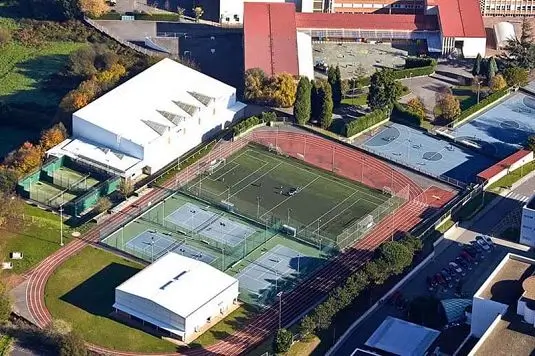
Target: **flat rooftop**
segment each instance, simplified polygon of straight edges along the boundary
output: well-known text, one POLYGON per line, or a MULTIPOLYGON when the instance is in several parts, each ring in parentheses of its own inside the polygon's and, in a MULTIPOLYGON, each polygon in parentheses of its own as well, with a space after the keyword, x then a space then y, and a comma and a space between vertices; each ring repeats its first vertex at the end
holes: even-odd
POLYGON ((522 355, 533 355, 535 348, 535 337, 533 334, 533 326, 527 323, 523 322, 523 317, 516 314, 516 308, 510 307, 506 314, 502 318, 484 342, 475 353, 476 356, 486 356, 491 355, 495 356, 522 355))
POLYGON ((522 284, 524 280, 535 272, 535 265, 513 258, 509 258, 507 261, 486 287, 479 295, 482 298, 491 300, 509 305, 515 304, 524 292, 523 289, 522 284))

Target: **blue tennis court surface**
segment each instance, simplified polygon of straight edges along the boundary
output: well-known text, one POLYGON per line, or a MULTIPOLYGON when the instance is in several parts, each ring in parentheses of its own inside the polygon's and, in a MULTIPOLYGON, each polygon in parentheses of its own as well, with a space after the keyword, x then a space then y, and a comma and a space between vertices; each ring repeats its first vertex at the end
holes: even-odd
POLYGON ((476 143, 487 153, 499 159, 502 159, 518 150, 527 140, 529 136, 535 134, 535 98, 518 92, 479 116, 458 127, 451 132, 457 140, 465 140, 476 143))
POLYGON ((391 123, 361 145, 361 147, 371 152, 406 166, 408 166, 436 177, 441 176, 449 177, 464 183, 469 183, 474 181, 477 174, 496 162, 470 149, 452 145, 448 142, 426 134, 418 130, 395 123, 391 123))
POLYGON ((154 230, 146 230, 126 243, 126 249, 136 251, 154 260, 158 259, 166 253, 172 251, 176 252, 185 256, 199 260, 209 264, 217 258, 205 252, 188 245, 184 242, 175 239, 171 236, 154 230))
POLYGON ((276 281, 282 281, 291 274, 298 273, 298 270, 307 269, 311 263, 311 259, 288 247, 278 244, 265 253, 242 270, 236 277, 239 281, 240 287, 245 289, 259 296, 273 288, 275 290, 276 281))
POLYGON ((237 246, 250 236, 256 232, 256 230, 246 225, 236 222, 191 203, 186 203, 165 218, 166 220, 178 226, 213 240, 233 247, 237 246))

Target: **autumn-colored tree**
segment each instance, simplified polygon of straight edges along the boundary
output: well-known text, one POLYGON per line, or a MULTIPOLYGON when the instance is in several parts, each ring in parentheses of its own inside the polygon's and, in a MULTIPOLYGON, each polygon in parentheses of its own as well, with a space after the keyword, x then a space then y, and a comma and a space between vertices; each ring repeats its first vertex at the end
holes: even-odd
POLYGON ((10 158, 11 161, 5 162, 22 175, 28 173, 39 166, 42 160, 43 154, 40 146, 36 146, 29 142, 25 142, 10 158))
POLYGON ((413 113, 417 115, 421 120, 425 118, 426 116, 425 107, 421 98, 417 97, 409 100, 406 105, 409 110, 413 113))
POLYGON ((263 99, 264 95, 264 87, 267 80, 266 74, 259 68, 250 68, 245 73, 245 82, 244 95, 246 100, 251 101, 258 101, 263 99))
POLYGON ((79 4, 81 11, 91 17, 99 17, 108 12, 110 10, 109 9, 104 0, 79 0, 79 4))
POLYGON ((295 97, 297 88, 297 83, 293 76, 287 73, 282 73, 275 76, 270 79, 270 83, 267 90, 268 94, 267 95, 274 106, 281 107, 289 107, 293 105, 295 101, 295 97))
POLYGON ((496 74, 490 81, 489 86, 492 92, 495 92, 504 89, 507 85, 506 81, 502 75, 500 74, 496 74))
POLYGON ((529 79, 529 73, 526 69, 519 67, 511 67, 505 69, 503 73, 504 78, 509 86, 522 86, 527 85, 529 79))
POLYGON ((106 84, 112 84, 117 82, 121 77, 125 75, 126 71, 125 67, 118 63, 112 65, 110 69, 97 73, 95 77, 98 82, 106 84))
POLYGON ((441 114, 440 114, 442 118, 448 121, 452 121, 461 113, 460 104, 459 100, 451 93, 446 93, 439 97, 436 104, 441 114))
POLYGON ((62 123, 55 125, 49 129, 43 131, 41 135, 40 143, 39 144, 42 150, 46 151, 60 143, 66 139, 67 135, 65 128, 62 123))
POLYGON ((193 10, 195 17, 195 21, 198 22, 200 21, 200 19, 204 13, 204 11, 201 6, 197 6, 193 8, 193 10))

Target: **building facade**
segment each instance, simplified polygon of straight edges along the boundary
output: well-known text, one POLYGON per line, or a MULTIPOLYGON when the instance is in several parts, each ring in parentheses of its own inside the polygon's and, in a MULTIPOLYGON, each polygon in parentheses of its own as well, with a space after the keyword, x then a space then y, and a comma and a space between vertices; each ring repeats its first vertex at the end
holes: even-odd
POLYGON ((535 1, 531 0, 526 1, 518 0, 480 0, 481 15, 486 16, 535 16, 535 1))
POLYGON ((520 234, 520 243, 528 246, 535 247, 535 195, 530 198, 526 204, 522 209, 522 214, 520 234))

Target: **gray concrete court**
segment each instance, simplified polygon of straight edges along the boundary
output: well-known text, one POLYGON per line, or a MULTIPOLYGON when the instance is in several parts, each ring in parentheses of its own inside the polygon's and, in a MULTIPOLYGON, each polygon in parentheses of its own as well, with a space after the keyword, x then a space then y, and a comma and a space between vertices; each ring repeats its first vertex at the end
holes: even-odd
POLYGON ((263 255, 243 269, 236 277, 239 281, 241 287, 259 296, 265 291, 275 286, 277 280, 281 280, 290 275, 297 272, 302 268, 306 268, 309 260, 301 257, 307 257, 294 250, 285 246, 279 244, 263 254, 263 255))
POLYGON ((193 231, 200 235, 210 239, 233 247, 237 246, 250 236, 255 233, 255 229, 243 224, 231 220, 191 203, 186 203, 165 218, 165 220, 170 222, 189 231, 193 231))
POLYGON ((390 67, 392 68, 404 65, 405 59, 408 55, 408 51, 404 49, 394 47, 390 44, 384 43, 380 44, 358 43, 313 43, 313 59, 315 64, 318 61, 323 61, 328 65, 339 65, 341 73, 342 79, 346 79, 354 77, 358 74, 357 69, 360 63, 368 76, 373 74, 377 68, 384 67, 390 67))

